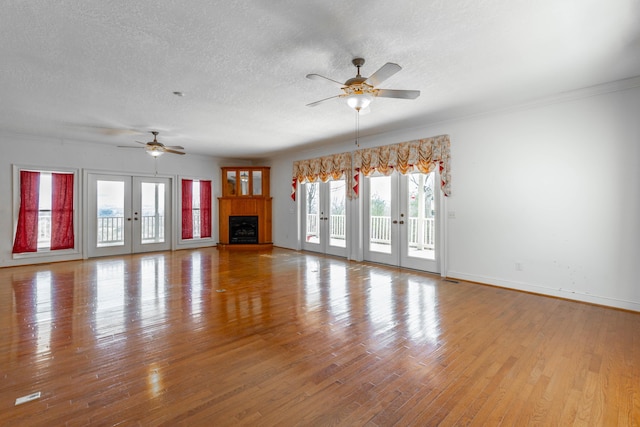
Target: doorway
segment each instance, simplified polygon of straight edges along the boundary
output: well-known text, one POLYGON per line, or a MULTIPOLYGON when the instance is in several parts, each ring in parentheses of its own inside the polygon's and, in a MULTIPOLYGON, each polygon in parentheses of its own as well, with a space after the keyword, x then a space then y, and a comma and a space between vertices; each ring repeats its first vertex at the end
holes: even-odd
POLYGON ((439 198, 436 191, 436 172, 425 174, 418 172, 402 175, 397 173, 387 176, 377 174, 364 179, 364 260, 438 273, 439 271, 439 250, 437 245, 439 232, 438 219, 439 198))
POLYGON ((325 182, 308 182, 303 184, 302 198, 301 202, 303 207, 302 230, 303 241, 302 245, 303 249, 343 257, 347 257, 347 238, 346 191, 347 187, 344 179, 325 182))
POLYGON ((88 257, 94 257, 166 250, 171 249, 171 178, 165 178, 118 175, 88 174, 88 196, 87 223, 89 232, 88 245, 88 257))

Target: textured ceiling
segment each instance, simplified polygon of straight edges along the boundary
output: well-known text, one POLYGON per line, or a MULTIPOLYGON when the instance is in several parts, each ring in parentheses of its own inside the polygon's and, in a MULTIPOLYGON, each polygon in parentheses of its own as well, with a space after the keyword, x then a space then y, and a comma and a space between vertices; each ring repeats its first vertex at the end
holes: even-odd
POLYGON ((414 126, 593 85, 640 75, 640 0, 506 0, 356 1, 332 0, 213 1, 141 0, 132 1, 4 0, 0 17, 0 131, 37 135, 49 135, 57 139, 97 142, 119 145, 151 137, 143 133, 159 129, 162 143, 183 145, 187 152, 229 157, 256 158, 298 146, 353 138, 355 113, 338 100, 309 109, 305 104, 338 94, 340 88, 304 78, 307 73, 317 73, 342 82, 356 74, 351 59, 359 55, 367 59, 361 74, 368 76, 388 61, 400 64, 404 69, 380 85, 385 88, 421 90, 417 100, 375 99, 370 114, 361 117, 362 135, 414 126), (173 91, 184 91, 184 97, 174 96, 173 91))

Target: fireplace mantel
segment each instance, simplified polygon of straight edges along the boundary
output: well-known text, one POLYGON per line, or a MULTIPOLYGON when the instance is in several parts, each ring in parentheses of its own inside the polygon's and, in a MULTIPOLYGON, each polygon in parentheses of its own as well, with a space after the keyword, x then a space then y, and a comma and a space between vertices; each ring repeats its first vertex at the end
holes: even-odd
POLYGON ((225 248, 232 248, 244 247, 259 248, 272 245, 272 199, 269 195, 270 188, 269 175, 270 167, 222 167, 223 196, 218 198, 219 212, 219 242, 218 247, 225 248), (235 243, 231 241, 230 236, 229 217, 238 217, 241 216, 258 216, 258 244, 235 243))

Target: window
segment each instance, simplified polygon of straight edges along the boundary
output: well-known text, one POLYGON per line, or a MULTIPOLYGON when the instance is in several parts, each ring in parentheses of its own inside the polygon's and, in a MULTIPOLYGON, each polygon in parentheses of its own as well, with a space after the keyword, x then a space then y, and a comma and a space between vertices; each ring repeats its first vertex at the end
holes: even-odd
POLYGON ((35 170, 14 168, 18 183, 16 190, 17 219, 13 250, 13 254, 20 254, 70 249, 74 249, 75 245, 74 223, 75 215, 75 172, 35 170))
POLYGON ((211 238, 211 181, 205 180, 198 180, 182 179, 181 187, 182 191, 182 240, 211 238))

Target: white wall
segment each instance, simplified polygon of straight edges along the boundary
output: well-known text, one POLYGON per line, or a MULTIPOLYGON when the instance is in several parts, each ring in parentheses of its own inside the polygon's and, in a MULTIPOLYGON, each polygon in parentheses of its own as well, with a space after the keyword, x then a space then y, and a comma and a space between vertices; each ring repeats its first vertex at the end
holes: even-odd
MULTIPOLYGON (((443 134, 450 135, 452 147, 452 196, 447 199, 442 213, 455 212, 455 219, 446 219, 446 276, 640 311, 640 154, 640 86, 631 88, 546 102, 535 106, 442 123, 361 139, 362 147, 377 146, 443 134)), ((12 164, 48 167, 69 167, 146 175, 154 175, 153 161, 141 150, 122 150, 102 145, 5 134, 0 135, 0 205, 0 267, 24 263, 12 259, 11 248, 13 239, 12 164)), ((260 164, 271 167, 271 193, 273 197, 273 229, 275 246, 298 248, 296 204, 290 199, 291 169, 294 160, 353 150, 354 146, 352 140, 312 150, 280 155, 260 164)), ((220 193, 220 166, 231 165, 228 161, 206 156, 162 156, 158 161, 158 175, 209 178, 213 180, 214 213, 220 193)), ((350 258, 358 259, 357 250, 351 249, 350 258)), ((216 222, 214 218, 214 241, 218 242, 216 222)))
MULTIPOLYGON (((450 134, 452 163, 452 196, 446 199, 444 213, 455 213, 455 218, 446 218, 446 276, 640 311, 640 126, 640 87, 626 82, 627 89, 611 85, 604 89, 587 91, 531 106, 362 139, 362 147, 377 146, 443 134, 450 134)), ((272 194, 274 198, 274 245, 296 249, 296 214, 290 196, 292 160, 310 158, 334 152, 353 151, 353 140, 312 152, 292 153, 272 160, 272 194)))
MULTIPOLYGON (((80 258, 83 254, 59 256, 52 252, 53 256, 36 259, 14 259, 11 253, 16 219, 14 213, 12 187, 13 189, 12 165, 28 166, 46 168, 79 168, 79 179, 82 179, 83 170, 94 171, 119 172, 124 174, 152 176, 156 173, 153 159, 142 150, 119 149, 112 146, 74 141, 64 141, 4 133, 0 137, 0 198, 3 202, 0 206, 0 267, 40 262, 56 261, 80 258)), ((184 156, 165 155, 157 159, 157 176, 166 176, 174 178, 174 187, 177 188, 178 177, 209 179, 213 181, 212 195, 215 213, 217 210, 217 197, 221 195, 220 178, 221 160, 214 157, 188 154, 184 156)), ((181 248, 214 244, 218 241, 217 224, 214 217, 213 238, 208 241, 197 241, 191 244, 178 245, 178 226, 174 227, 174 247, 181 248)), ((174 209, 174 224, 177 217, 177 210, 174 209)), ((81 188, 80 195, 85 192, 81 188)))

